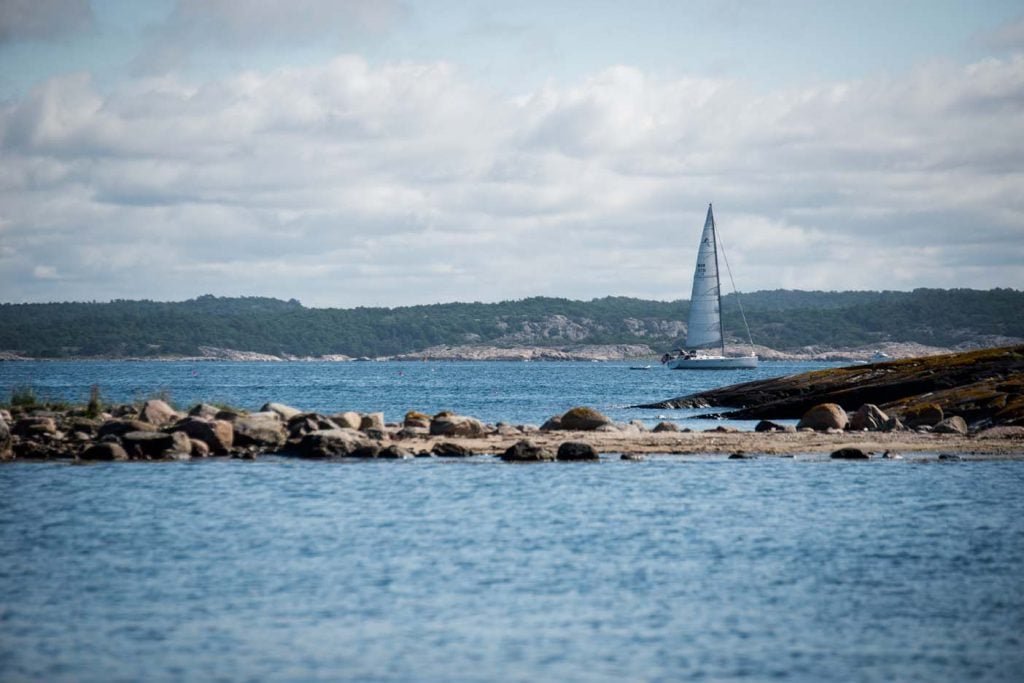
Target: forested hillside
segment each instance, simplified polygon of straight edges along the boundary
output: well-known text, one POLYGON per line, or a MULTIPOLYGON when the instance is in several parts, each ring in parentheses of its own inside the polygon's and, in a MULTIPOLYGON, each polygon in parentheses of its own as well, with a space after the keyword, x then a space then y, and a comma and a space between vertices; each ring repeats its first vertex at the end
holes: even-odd
MULTIPOLYGON (((301 356, 335 354, 370 357, 411 352, 439 344, 463 344, 563 346, 577 344, 648 344, 655 352, 683 345, 688 302, 660 302, 618 297, 579 301, 539 297, 491 304, 458 303, 390 308, 322 309, 303 307, 299 302, 254 297, 224 298, 208 296, 182 302, 126 301, 92 303, 0 304, 0 350, 35 357, 99 357, 197 355, 202 345, 280 355, 301 356)), ((756 344, 784 350, 812 345, 846 348, 888 341, 913 342, 937 346, 951 346, 989 336, 1024 337, 1024 292, 1008 289, 986 291, 921 289, 910 292, 841 292, 765 291, 744 295, 741 301, 756 344)), ((727 337, 746 338, 735 297, 729 296, 723 302, 727 337)))

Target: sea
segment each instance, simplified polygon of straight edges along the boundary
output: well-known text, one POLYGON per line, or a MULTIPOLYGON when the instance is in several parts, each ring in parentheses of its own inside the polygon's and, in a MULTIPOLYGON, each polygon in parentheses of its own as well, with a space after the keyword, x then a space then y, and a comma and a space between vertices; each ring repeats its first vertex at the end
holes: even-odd
MULTIPOLYGON (((509 464, 492 457, 318 463, 273 456, 247 461, 221 458, 165 463, 9 463, 0 465, 0 681, 1021 681, 1024 666, 1024 462, 922 459, 843 462, 795 457, 733 461, 719 455, 657 456, 635 463, 606 454, 599 463, 509 464)), ((210 400, 254 410, 270 400, 328 413, 340 410, 382 411, 393 421, 409 410, 452 410, 488 421, 535 424, 574 405, 590 405, 617 419, 672 420, 685 427, 722 423, 685 411, 645 411, 628 407, 723 384, 822 366, 766 362, 754 373, 633 370, 628 363, 297 363, 61 362, 0 362, 0 393, 30 386, 38 397, 83 402, 94 383, 109 402, 163 395, 179 406, 210 400)))

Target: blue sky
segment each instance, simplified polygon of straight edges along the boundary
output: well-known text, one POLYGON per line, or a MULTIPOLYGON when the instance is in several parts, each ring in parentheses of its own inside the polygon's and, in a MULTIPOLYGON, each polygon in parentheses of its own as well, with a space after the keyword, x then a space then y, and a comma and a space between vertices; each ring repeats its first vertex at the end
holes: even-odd
POLYGON ((322 306, 387 305, 457 300, 495 300, 542 294, 581 298, 617 294, 669 299, 686 297, 703 208, 713 200, 741 290, 1024 286, 1024 152, 1024 10, 1019 2, 521 2, 517 3, 281 0, 0 0, 0 300, 9 301, 128 298, 181 299, 205 293, 273 295, 322 306))

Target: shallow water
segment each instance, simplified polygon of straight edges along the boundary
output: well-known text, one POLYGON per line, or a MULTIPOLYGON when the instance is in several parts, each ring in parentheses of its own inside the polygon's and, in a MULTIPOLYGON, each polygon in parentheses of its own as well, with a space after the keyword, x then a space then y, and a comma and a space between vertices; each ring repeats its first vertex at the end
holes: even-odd
POLYGON ((782 459, 731 462, 718 457, 668 457, 649 461, 512 465, 491 459, 340 463, 298 461, 270 457, 256 462, 124 463, 77 466, 17 462, 0 468, 0 680, 263 680, 437 681, 916 680, 926 681, 1019 680, 1024 669, 1024 463, 804 462, 782 459))
MULTIPOLYGON (((659 401, 723 385, 835 366, 831 364, 799 362, 763 362, 757 370, 705 371, 669 371, 655 362, 650 370, 630 370, 635 363, 549 362, 294 362, 286 363, 109 361, 0 362, 0 395, 5 401, 15 387, 31 386, 39 397, 86 403, 91 385, 98 384, 106 401, 127 402, 162 394, 182 408, 202 401, 222 403, 255 411, 267 401, 283 402, 301 409, 332 413, 350 409, 362 412, 384 411, 386 420, 397 421, 411 408, 432 414, 450 409, 489 422, 538 424, 579 404, 595 407, 616 420, 642 419, 653 426, 661 416, 676 420, 686 420, 707 410, 659 411, 628 409, 630 405, 659 401)), ((715 422, 702 421, 685 424, 695 429, 715 426, 715 422)), ((736 422, 740 428, 752 428, 755 423, 736 422)))

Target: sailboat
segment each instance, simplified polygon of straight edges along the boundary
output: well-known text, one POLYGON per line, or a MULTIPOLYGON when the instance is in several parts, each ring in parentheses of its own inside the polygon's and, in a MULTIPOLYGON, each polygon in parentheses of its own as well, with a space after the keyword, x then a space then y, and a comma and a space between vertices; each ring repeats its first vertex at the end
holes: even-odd
POLYGON ((662 359, 669 369, 733 369, 756 368, 759 361, 753 352, 746 356, 726 356, 721 313, 721 299, 718 262, 718 244, 712 206, 709 205, 698 252, 690 303, 686 343, 687 350, 665 355, 662 359))

